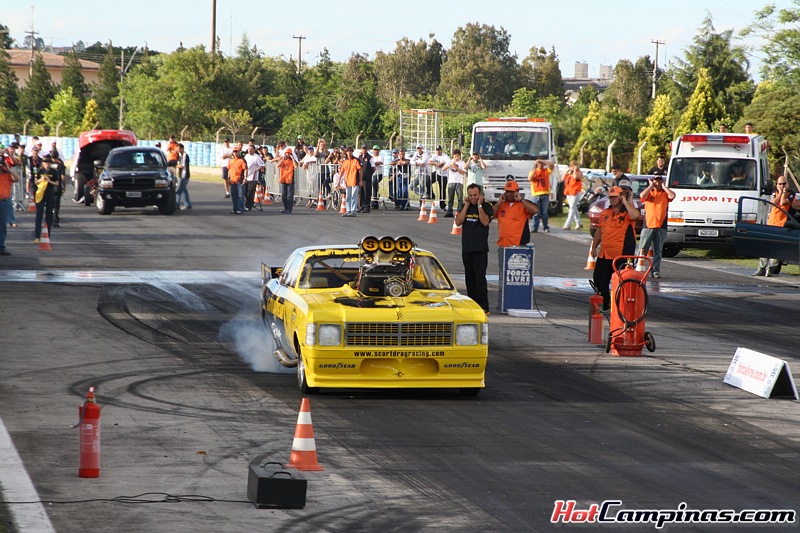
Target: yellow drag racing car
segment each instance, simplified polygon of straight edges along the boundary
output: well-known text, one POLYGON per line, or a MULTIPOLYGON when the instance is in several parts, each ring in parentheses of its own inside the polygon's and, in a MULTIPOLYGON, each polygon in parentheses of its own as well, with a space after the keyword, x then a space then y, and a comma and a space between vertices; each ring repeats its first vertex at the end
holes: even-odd
POLYGON ((296 249, 282 267, 269 267, 262 263, 261 313, 265 325, 271 332, 276 344, 275 356, 282 365, 297 368, 298 385, 303 393, 312 393, 321 388, 458 388, 463 395, 475 395, 483 388, 488 349, 488 323, 485 313, 473 300, 457 292, 451 279, 434 255, 418 248, 408 237, 365 237, 359 245, 312 246, 296 249))

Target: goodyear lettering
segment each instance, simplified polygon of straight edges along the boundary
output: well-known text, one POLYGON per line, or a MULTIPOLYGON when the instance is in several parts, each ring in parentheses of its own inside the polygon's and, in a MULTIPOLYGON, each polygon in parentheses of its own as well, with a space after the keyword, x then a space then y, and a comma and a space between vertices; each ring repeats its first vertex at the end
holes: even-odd
POLYGON ((440 357, 445 355, 445 351, 402 351, 388 350, 386 351, 358 351, 354 352, 354 357, 434 357, 440 357))
POLYGON ((321 369, 355 369, 357 364, 351 363, 336 362, 338 363, 324 363, 317 365, 321 369))
POLYGON ((738 198, 734 197, 727 197, 705 196, 699 196, 685 195, 679 200, 682 202, 710 202, 729 203, 738 204, 738 198))
POLYGON ((443 364, 444 368, 480 368, 481 364, 477 363, 461 362, 463 363, 449 363, 443 364))

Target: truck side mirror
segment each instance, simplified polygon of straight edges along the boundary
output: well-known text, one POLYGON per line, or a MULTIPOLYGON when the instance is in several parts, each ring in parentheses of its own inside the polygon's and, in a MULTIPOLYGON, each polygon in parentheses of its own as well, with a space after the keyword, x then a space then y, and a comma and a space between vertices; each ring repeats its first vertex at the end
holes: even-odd
POLYGON ((563 133, 559 133, 556 139, 556 143, 559 148, 563 148, 564 147, 566 143, 566 139, 564 134, 563 133))

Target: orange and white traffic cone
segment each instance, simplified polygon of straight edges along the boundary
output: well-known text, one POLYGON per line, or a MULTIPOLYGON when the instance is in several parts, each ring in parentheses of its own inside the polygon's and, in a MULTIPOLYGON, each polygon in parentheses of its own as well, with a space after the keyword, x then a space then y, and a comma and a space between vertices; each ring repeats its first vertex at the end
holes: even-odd
POLYGON ((436 203, 432 201, 430 214, 427 223, 430 224, 438 223, 438 217, 436 207, 436 203))
POLYGON ((40 240, 39 245, 39 250, 52 250, 50 242, 48 227, 45 222, 42 227, 40 240))
POLYGON ((259 204, 263 204, 264 202, 264 192, 262 186, 259 184, 256 185, 255 196, 255 202, 259 204))
POLYGON ((340 196, 340 209, 339 213, 342 214, 347 214, 346 198, 344 194, 343 194, 341 195, 340 196))
MULTIPOLYGON (((647 262, 645 258, 641 258, 637 260, 637 265, 635 270, 639 272, 645 272, 647 269, 647 262)), ((653 252, 652 247, 647 251, 646 257, 653 258, 653 252)), ((645 255, 640 251, 639 256, 645 255)))
POLYGON ((425 208, 425 201, 423 198, 420 203, 420 209, 419 216, 417 220, 418 221, 427 221, 428 217, 425 208))
POLYGON ((301 405, 296 427, 290 459, 287 466, 302 471, 320 471, 325 469, 317 462, 316 448, 310 410, 309 400, 303 397, 301 405))
POLYGON ((585 270, 594 270, 595 268, 597 258, 591 254, 591 246, 590 244, 590 249, 586 265, 584 269, 585 270))
POLYGON ((454 219, 452 228, 450 234, 453 235, 461 235, 462 233, 462 226, 457 225, 455 219, 454 219))
POLYGON ((320 190, 318 195, 318 199, 316 209, 316 211, 324 211, 325 209, 325 203, 323 197, 322 191, 320 190))
POLYGON ((31 213, 35 213, 37 209, 36 208, 35 200, 34 195, 31 195, 28 200, 28 205, 27 212, 31 213))

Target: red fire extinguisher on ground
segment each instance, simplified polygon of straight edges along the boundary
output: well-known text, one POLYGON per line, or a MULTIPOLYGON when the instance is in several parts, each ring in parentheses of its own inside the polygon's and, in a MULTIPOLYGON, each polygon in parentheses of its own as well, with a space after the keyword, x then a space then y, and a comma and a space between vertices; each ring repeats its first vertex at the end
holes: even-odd
POLYGON ((604 317, 602 312, 603 300, 603 296, 598 293, 590 295, 589 302, 590 306, 589 319, 589 328, 588 341, 589 343, 602 346, 604 342, 603 339, 604 317))
POLYGON ((90 387, 86 400, 83 405, 79 407, 79 477, 86 478, 99 478, 100 468, 100 406, 95 402, 94 387, 90 387))
POLYGON ((606 347, 606 351, 618 356, 642 356, 642 347, 646 347, 651 352, 655 351, 655 342, 651 333, 645 331, 645 320, 648 310, 648 298, 646 286, 646 279, 652 268, 652 259, 645 256, 621 256, 614 259, 613 263, 615 271, 612 276, 611 289, 611 300, 609 334, 606 347), (635 270, 637 260, 645 260, 648 266, 644 272, 635 270))

